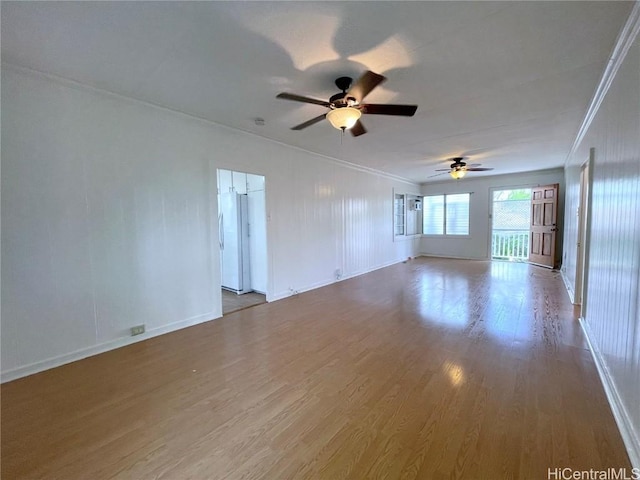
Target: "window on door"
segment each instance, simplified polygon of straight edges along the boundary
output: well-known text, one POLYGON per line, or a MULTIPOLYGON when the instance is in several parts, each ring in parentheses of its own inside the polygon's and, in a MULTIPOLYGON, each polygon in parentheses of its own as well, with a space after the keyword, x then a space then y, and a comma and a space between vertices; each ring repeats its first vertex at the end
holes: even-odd
POLYGON ((429 196, 424 196, 423 201, 423 234, 428 235, 449 235, 454 236, 469 235, 469 207, 470 193, 464 193, 462 194, 449 194, 429 196))

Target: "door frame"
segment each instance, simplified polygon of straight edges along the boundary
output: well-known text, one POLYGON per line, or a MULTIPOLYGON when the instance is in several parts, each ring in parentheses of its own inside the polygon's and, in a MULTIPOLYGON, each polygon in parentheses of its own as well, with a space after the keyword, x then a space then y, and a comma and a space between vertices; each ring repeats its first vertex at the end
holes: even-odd
MULTIPOLYGON (((256 175, 264 177, 265 181, 264 191, 265 209, 266 233, 266 258, 267 282, 265 296, 267 302, 270 302, 273 296, 272 288, 274 283, 273 280, 272 258, 271 239, 270 213, 268 189, 268 175, 264 172, 244 168, 239 165, 232 165, 225 163, 215 163, 210 160, 210 171, 209 184, 210 186, 211 226, 210 230, 212 239, 211 247, 214 252, 219 244, 219 238, 218 225, 217 221, 219 208, 218 201, 218 170, 228 170, 234 172, 256 175)), ((222 306, 222 291, 220 275, 221 269, 219 254, 212 254, 212 272, 214 272, 214 278, 218 279, 216 292, 217 304, 219 309, 216 313, 216 318, 223 317, 222 306)))
POLYGON ((591 148, 588 160, 581 166, 580 175, 580 191, 578 213, 577 240, 574 304, 581 306, 581 317, 585 318, 586 312, 586 302, 588 282, 588 267, 590 235, 592 190, 593 180, 593 166, 595 149, 591 148))
POLYGON ((489 188, 489 192, 488 201, 489 205, 488 212, 489 210, 488 227, 487 242, 488 246, 487 251, 487 259, 492 261, 492 238, 493 216, 493 199, 494 191, 512 190, 527 189, 533 189, 540 184, 536 184, 526 183, 528 184, 523 184, 500 186, 493 186, 489 188))
MULTIPOLYGON (((523 185, 496 187, 489 187, 489 215, 488 238, 488 247, 487 256, 488 260, 493 261, 493 224, 494 210, 493 212, 494 204, 494 193, 496 192, 512 190, 531 190, 539 185, 524 184, 523 185)), ((494 260, 498 262, 502 260, 494 260)), ((526 262, 529 262, 528 257, 526 262)))

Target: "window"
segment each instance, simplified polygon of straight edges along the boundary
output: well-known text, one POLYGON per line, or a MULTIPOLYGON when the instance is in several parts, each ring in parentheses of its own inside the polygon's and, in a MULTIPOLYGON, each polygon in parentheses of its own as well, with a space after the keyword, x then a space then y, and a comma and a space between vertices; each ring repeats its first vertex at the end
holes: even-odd
POLYGON ((393 213, 394 239, 402 240, 410 238, 414 236, 422 234, 423 219, 422 210, 422 196, 408 193, 394 193, 393 213))
POLYGON ((429 235, 469 235, 469 205, 470 193, 463 194, 451 194, 445 195, 425 196, 423 200, 424 205, 423 220, 423 233, 429 235))
POLYGON ((394 232, 395 236, 401 236, 405 235, 405 195, 399 194, 394 194, 394 232))
POLYGON ((423 219, 423 234, 441 235, 444 234, 444 195, 439 195, 437 196, 425 196, 423 202, 424 202, 423 219))

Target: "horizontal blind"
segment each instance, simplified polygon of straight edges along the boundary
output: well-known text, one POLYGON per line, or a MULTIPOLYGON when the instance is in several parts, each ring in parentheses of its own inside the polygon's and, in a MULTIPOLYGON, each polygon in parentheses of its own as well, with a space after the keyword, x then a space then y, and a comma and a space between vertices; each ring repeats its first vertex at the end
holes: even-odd
POLYGON ((423 234, 429 234, 440 235, 444 234, 444 195, 439 195, 435 196, 427 196, 423 197, 423 234))
POLYGON ((470 195, 467 193, 463 194, 446 195, 446 235, 469 235, 469 201, 470 195))

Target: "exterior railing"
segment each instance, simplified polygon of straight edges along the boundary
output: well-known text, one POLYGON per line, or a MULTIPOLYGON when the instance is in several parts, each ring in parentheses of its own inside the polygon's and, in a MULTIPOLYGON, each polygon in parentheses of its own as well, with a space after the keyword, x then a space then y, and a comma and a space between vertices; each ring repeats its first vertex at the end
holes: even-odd
POLYGON ((492 233, 492 259, 515 260, 527 260, 529 255, 529 230, 502 230, 494 229, 492 233))

